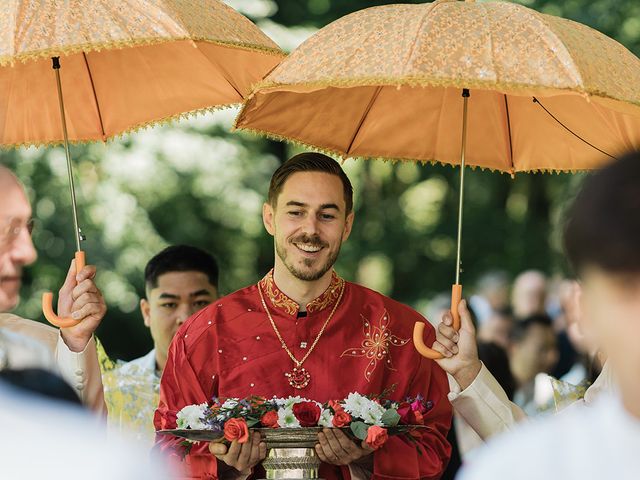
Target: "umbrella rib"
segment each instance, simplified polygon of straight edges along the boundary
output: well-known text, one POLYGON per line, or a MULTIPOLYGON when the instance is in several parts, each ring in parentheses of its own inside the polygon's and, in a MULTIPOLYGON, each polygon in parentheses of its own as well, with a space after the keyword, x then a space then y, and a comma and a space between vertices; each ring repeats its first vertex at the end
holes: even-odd
POLYGON ((533 102, 537 104, 553 119, 566 130, 571 134, 580 140, 594 149, 615 160, 614 156, 599 148, 594 145, 574 132, 564 124, 556 117, 535 97, 533 97, 533 102))
POLYGON ((100 122, 100 127, 103 141, 106 141, 106 137, 103 122, 101 111, 98 100, 94 82, 93 80, 91 71, 89 67, 87 57, 85 52, 82 52, 84 61, 87 71, 91 85, 94 99, 97 110, 99 122, 100 122))
POLYGON ((512 134, 511 128, 509 108, 508 103, 508 99, 506 94, 503 94, 505 106, 506 118, 508 134, 509 146, 510 159, 511 165, 511 173, 513 174, 515 170, 513 157, 512 134))
POLYGON ((377 86, 361 118, 346 150, 345 151, 348 156, 354 143, 354 142, 371 109, 373 104, 377 98, 380 92, 383 87, 381 86, 377 86))

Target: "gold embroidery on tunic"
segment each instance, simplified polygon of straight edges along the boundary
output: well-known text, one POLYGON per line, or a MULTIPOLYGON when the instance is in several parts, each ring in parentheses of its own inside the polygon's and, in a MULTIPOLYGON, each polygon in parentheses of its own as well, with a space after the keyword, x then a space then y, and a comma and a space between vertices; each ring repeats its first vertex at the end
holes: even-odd
MULTIPOLYGON (((284 310, 288 314, 293 316, 298 313, 299 307, 297 303, 291 299, 283 292, 278 288, 273 279, 273 269, 259 282, 259 288, 262 288, 265 295, 270 300, 274 307, 284 310)), ((306 310, 310 313, 320 311, 334 304, 338 299, 344 283, 343 279, 333 272, 331 282, 328 288, 322 294, 307 305, 306 310)))
POLYGON ((389 328, 390 319, 388 312, 384 310, 378 321, 378 325, 371 325, 371 322, 361 314, 365 338, 359 346, 347 349, 341 354, 341 358, 345 356, 360 357, 364 357, 370 360, 364 371, 365 380, 369 381, 379 362, 383 362, 386 368, 392 371, 396 370, 393 365, 391 354, 390 347, 400 347, 406 345, 411 338, 403 339, 392 334, 389 328))

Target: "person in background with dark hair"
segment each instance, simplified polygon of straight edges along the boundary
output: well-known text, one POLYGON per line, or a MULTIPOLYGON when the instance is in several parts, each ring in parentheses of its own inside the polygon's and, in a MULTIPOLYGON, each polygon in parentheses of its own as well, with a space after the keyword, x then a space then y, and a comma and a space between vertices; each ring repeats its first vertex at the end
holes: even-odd
POLYGON ((119 362, 116 368, 103 372, 103 380, 108 411, 110 428, 134 430, 140 440, 144 440, 150 448, 154 439, 153 412, 157 408, 160 377, 166 363, 169 346, 176 332, 186 319, 218 298, 218 266, 212 255, 192 246, 178 245, 166 248, 151 259, 145 269, 145 286, 146 298, 141 299, 140 306, 145 325, 149 328, 153 339, 154 348, 144 356, 129 362, 119 362))
POLYGON ((540 405, 536 393, 541 388, 536 386, 538 374, 542 373, 547 374, 551 372, 558 360, 557 341, 551 318, 545 314, 535 314, 515 323, 511 332, 509 354, 510 366, 517 385, 514 401, 529 416, 539 414, 543 405, 540 405))
MULTIPOLYGON (((319 475, 326 480, 371 479, 436 480, 440 477, 449 459, 451 449, 446 439, 451 419, 451 408, 446 396, 448 385, 445 373, 433 361, 423 358, 415 349, 411 341, 415 322, 425 319, 412 309, 378 293, 342 279, 333 269, 343 243, 348 239, 354 219, 352 185, 337 161, 318 153, 302 153, 282 164, 272 176, 267 203, 263 204, 263 224, 274 238, 275 266, 257 283, 220 299, 188 320, 178 332, 171 346, 161 383, 160 401, 155 420, 156 429, 176 428, 176 414, 186 406, 211 401, 212 397, 226 398, 260 396, 265 398, 299 396, 322 403, 346 398, 351 391, 366 395, 379 395, 395 385, 390 401, 420 396, 431 403, 431 409, 425 407, 424 419, 429 428, 421 431, 410 441, 401 436, 393 436, 377 450, 362 442, 355 442, 340 430, 327 424, 318 437, 315 452, 321 461, 319 475)), ((222 443, 196 444, 186 453, 181 439, 159 434, 157 440, 160 449, 185 462, 191 469, 191 478, 260 478, 259 462, 266 456, 266 447, 258 432, 252 432, 247 442, 241 444, 235 439, 228 448, 222 443)), ((426 324, 426 341, 435 341, 434 328, 426 324)))
POLYGON ((63 379, 59 376, 47 370, 39 368, 29 368, 25 369, 9 369, 0 371, 0 383, 6 385, 10 385, 25 394, 35 396, 42 400, 54 400, 81 407, 82 405, 80 398, 71 386, 63 379))

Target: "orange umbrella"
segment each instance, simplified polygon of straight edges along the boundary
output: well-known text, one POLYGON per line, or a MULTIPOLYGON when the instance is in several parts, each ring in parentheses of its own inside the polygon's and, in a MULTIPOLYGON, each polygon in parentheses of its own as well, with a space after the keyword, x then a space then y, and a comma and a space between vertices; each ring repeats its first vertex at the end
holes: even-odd
MULTIPOLYGON (((540 13, 517 4, 502 2, 460 2, 453 0, 438 0, 432 3, 415 5, 390 5, 362 10, 335 21, 308 39, 264 79, 249 97, 237 119, 235 127, 302 144, 342 157, 443 163, 461 166, 457 257, 452 302, 455 324, 459 325, 456 308, 461 295, 459 277, 465 164, 511 173, 533 171, 571 171, 597 168, 607 158, 640 146, 640 60, 614 40, 582 24, 540 13)), ((439 355, 423 345, 421 323, 413 338, 422 353, 433 358, 439 355)))
MULTIPOLYGON (((9 0, 0 19, 0 100, 0 144, 10 146, 64 143, 71 191, 77 251, 76 258, 78 269, 84 265, 68 142, 103 140, 151 124, 179 118, 188 113, 201 112, 240 103, 249 92, 251 86, 277 65, 284 55, 273 42, 246 18, 218 0, 58 0, 43 2, 9 0)), ((52 294, 44 294, 43 307, 47 320, 59 326, 72 326, 77 321, 57 318, 51 307, 52 294)))

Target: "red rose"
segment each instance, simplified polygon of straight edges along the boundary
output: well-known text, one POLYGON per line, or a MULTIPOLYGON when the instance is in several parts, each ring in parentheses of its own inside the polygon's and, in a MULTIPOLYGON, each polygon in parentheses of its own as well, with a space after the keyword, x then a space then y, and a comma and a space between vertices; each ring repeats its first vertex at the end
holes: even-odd
POLYGON ((332 421, 333 427, 339 428, 348 426, 351 422, 352 418, 350 414, 345 411, 346 410, 341 409, 341 410, 336 411, 332 421))
POLYGON ((337 413, 339 411, 344 410, 343 406, 337 401, 333 400, 328 401, 329 405, 333 410, 333 411, 337 413))
POLYGON ((310 427, 317 426, 317 424, 321 414, 321 409, 316 403, 312 402, 300 402, 293 405, 292 409, 294 415, 299 422, 301 427, 310 427))
POLYGON ((232 418, 227 421, 224 426, 224 437, 227 441, 231 442, 236 440, 240 443, 246 443, 249 438, 249 430, 245 420, 241 418, 232 418))
POLYGON ((270 410, 261 417, 260 421, 263 426, 267 428, 278 428, 278 415, 276 411, 270 410))
POLYGON ((365 440, 366 444, 373 449, 376 450, 382 446, 386 442, 388 438, 388 434, 386 429, 375 425, 369 427, 367 431, 367 436, 365 440))

